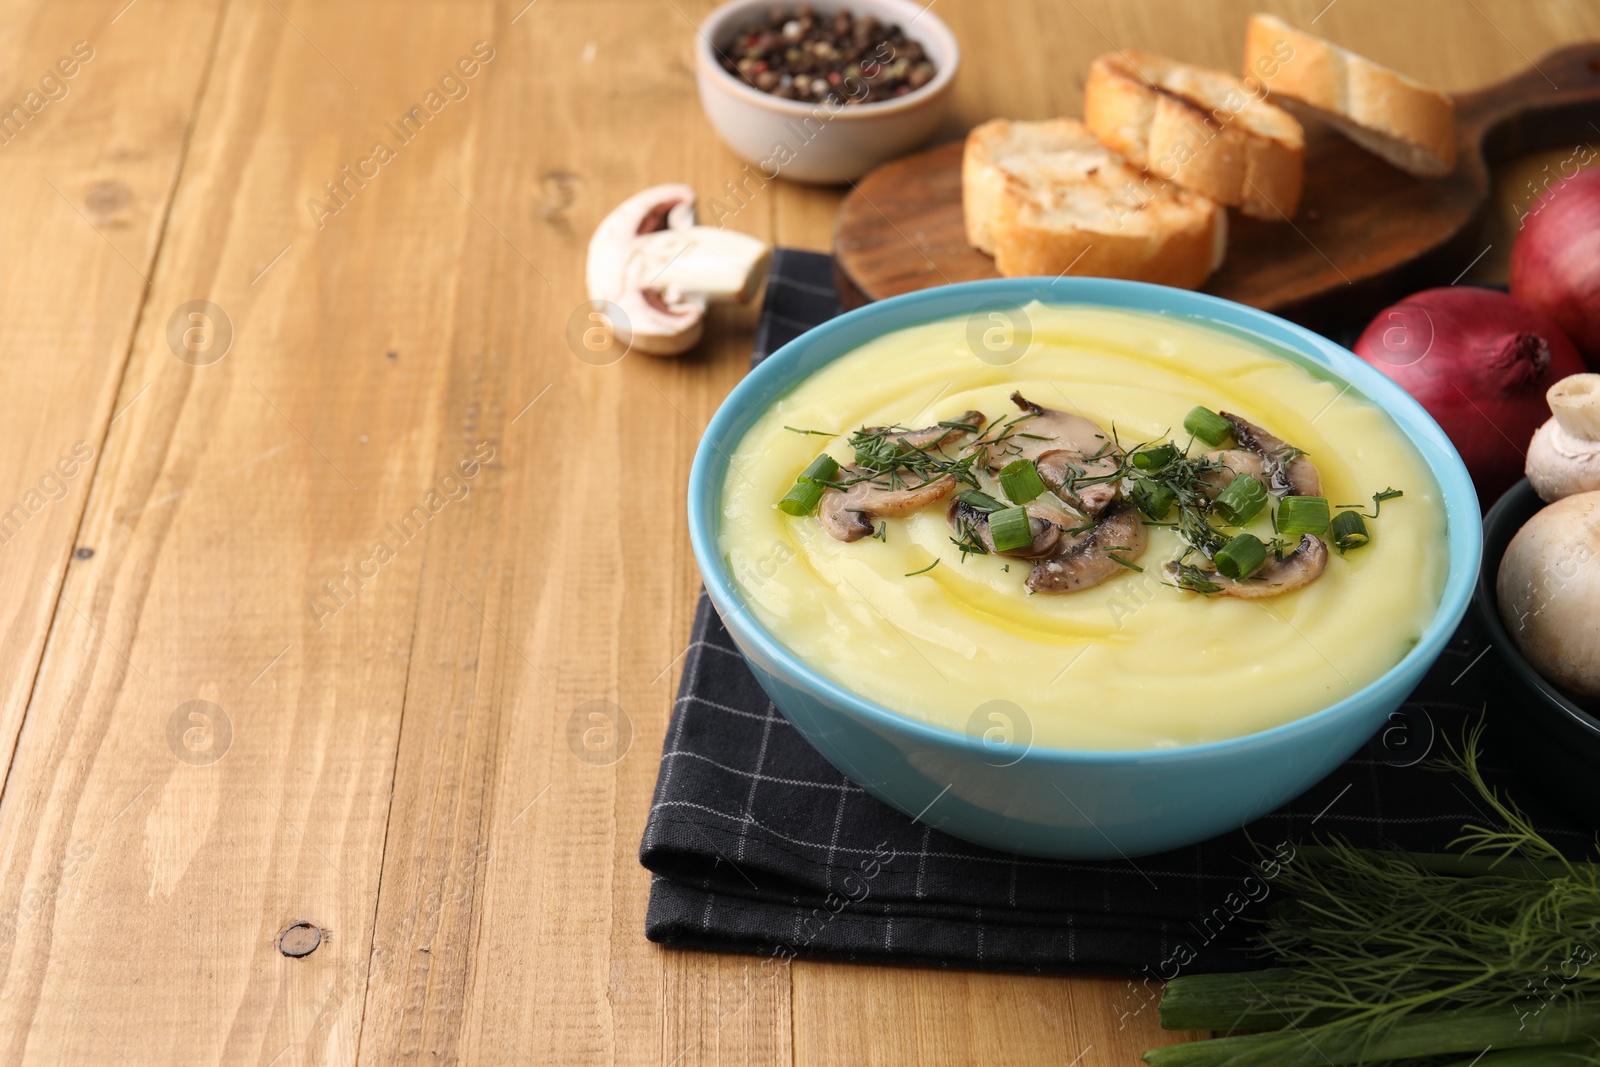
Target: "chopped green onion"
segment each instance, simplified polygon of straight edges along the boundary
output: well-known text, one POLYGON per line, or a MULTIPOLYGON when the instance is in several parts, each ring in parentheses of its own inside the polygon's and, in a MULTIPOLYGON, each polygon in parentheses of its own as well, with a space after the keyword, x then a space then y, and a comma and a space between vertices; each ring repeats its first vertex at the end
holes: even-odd
POLYGON ((1232 434, 1232 424, 1226 419, 1205 407, 1197 406, 1188 413, 1184 421, 1184 428, 1193 436, 1213 446, 1222 444, 1232 434))
POLYGON ((1351 549, 1362 547, 1370 541, 1370 536, 1364 519, 1360 513, 1355 511, 1343 511, 1332 519, 1332 537, 1341 555, 1351 549))
POLYGON ((1032 543, 1033 537, 1030 520, 1025 508, 1019 506, 996 511, 990 514, 989 521, 991 536, 997 552, 1004 552, 1028 547, 1032 543))
POLYGON ((1131 458, 1134 468, 1143 471, 1159 471, 1171 463, 1179 454, 1174 444, 1168 443, 1156 447, 1144 449, 1133 453, 1131 458))
POLYGON ((994 512, 1005 510, 1006 505, 992 497, 980 491, 974 489, 963 491, 957 498, 963 503, 969 506, 983 511, 994 512))
POLYGON ((1277 529, 1280 535, 1287 538, 1294 538, 1306 534, 1320 535, 1328 529, 1330 521, 1330 508, 1326 498, 1314 496, 1289 496, 1281 501, 1276 514, 1277 529))
POLYGON ((794 516, 807 516, 816 508, 826 488, 826 484, 839 473, 839 464, 829 455, 823 452, 797 478, 796 483, 778 503, 778 507, 787 514, 794 516))
POLYGON ((802 479, 797 480, 795 484, 777 505, 781 511, 796 517, 809 515, 815 510, 826 489, 824 485, 802 479))
POLYGON ((813 482, 826 482, 831 480, 839 473, 839 465, 835 459, 827 453, 822 453, 799 475, 799 480, 813 482))
POLYGON ((1018 459, 1001 470, 1000 475, 1001 486, 1006 496, 1015 504, 1025 504, 1035 499, 1043 493, 1046 488, 1033 461, 1029 459, 1018 459))
POLYGON ((1214 561, 1218 572, 1231 579, 1239 580, 1247 577, 1265 562, 1267 554, 1266 547, 1260 539, 1249 533, 1240 533, 1215 553, 1214 561))
POLYGON ((1246 524, 1260 512, 1267 502, 1267 491, 1254 477, 1240 473, 1213 501, 1216 510, 1230 525, 1241 526, 1246 524))
POLYGON ((1176 492, 1168 485, 1146 478, 1139 478, 1134 481, 1129 493, 1129 498, 1137 509, 1153 520, 1160 521, 1166 517, 1176 499, 1176 492))

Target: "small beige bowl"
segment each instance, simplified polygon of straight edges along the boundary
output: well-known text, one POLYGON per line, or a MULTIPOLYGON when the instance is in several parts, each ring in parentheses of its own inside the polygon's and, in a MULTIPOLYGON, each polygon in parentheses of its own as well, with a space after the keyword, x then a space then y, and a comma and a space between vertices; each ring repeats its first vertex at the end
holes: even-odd
POLYGON ((721 68, 717 49, 726 45, 745 23, 763 23, 775 0, 734 0, 715 9, 701 25, 695 47, 698 93, 710 122, 727 145, 767 181, 780 177, 800 182, 839 183, 855 180, 877 165, 908 152, 934 134, 946 111, 949 90, 960 62, 960 49, 953 34, 939 18, 912 0, 814 0, 812 6, 824 17, 843 9, 901 26, 907 36, 920 44, 937 69, 931 82, 898 98, 853 106, 787 100, 762 92, 721 68))

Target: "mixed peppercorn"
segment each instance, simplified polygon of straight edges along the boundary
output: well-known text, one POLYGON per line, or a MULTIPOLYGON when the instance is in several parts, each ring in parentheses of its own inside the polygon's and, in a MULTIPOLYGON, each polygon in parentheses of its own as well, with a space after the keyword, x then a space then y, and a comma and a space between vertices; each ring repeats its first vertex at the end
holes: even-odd
POLYGON ((835 95, 847 106, 893 99, 930 83, 937 70, 920 43, 907 37, 899 24, 885 25, 873 16, 856 17, 846 10, 820 16, 811 5, 803 4, 795 8, 777 7, 770 11, 765 24, 747 24, 729 44, 719 50, 722 68, 755 88, 784 99, 821 102, 835 95))

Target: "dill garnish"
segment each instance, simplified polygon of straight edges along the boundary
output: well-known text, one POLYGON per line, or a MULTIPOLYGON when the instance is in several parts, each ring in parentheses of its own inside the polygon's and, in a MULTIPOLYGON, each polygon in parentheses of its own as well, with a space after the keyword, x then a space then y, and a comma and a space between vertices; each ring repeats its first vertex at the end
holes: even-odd
POLYGON ((978 534, 976 524, 963 515, 958 514, 956 519, 957 537, 950 538, 951 543, 959 549, 963 563, 969 554, 986 555, 988 551, 978 534))
POLYGON ((926 567, 920 570, 908 573, 903 576, 910 577, 924 574, 932 570, 939 564, 940 560, 936 559, 926 567))
POLYGON ((1177 563, 1173 569, 1175 580, 1171 584, 1178 588, 1193 592, 1204 594, 1216 593, 1222 590, 1222 586, 1209 580, 1207 572, 1191 564, 1177 563))
POLYGON ((853 484, 863 481, 888 489, 916 488, 952 474, 962 483, 976 489, 980 484, 971 470, 979 455, 974 451, 954 458, 945 452, 946 438, 957 432, 972 432, 971 424, 954 424, 939 423, 940 427, 951 431, 921 446, 907 439, 918 432, 901 426, 861 428, 847 438, 855 456, 856 466, 864 472, 844 484, 853 484))
MULTIPOLYGON (((1404 497, 1403 491, 1389 487, 1373 495, 1372 499, 1374 511, 1365 517, 1377 518, 1381 509, 1381 504, 1388 500, 1404 497)), ((1349 504, 1345 505, 1336 505, 1336 509, 1354 509, 1364 507, 1360 504, 1349 504)))

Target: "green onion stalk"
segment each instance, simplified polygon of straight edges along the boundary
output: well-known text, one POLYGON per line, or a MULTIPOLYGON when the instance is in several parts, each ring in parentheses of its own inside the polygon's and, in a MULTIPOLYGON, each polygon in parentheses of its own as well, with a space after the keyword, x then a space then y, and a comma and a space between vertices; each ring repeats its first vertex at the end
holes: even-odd
POLYGON ((1472 785, 1501 828, 1467 825, 1447 855, 1357 849, 1339 841, 1300 848, 1274 881, 1287 894, 1254 937, 1255 948, 1277 966, 1251 973, 1179 976, 1168 984, 1160 1008, 1161 1024, 1168 1029, 1230 1031, 1228 1037, 1150 1050, 1143 1059, 1155 1067, 1314 1067, 1350 1064, 1405 1064, 1414 1067, 1557 1067, 1600 1064, 1600 865, 1569 860, 1538 832, 1519 808, 1488 785, 1477 770, 1482 723, 1469 732, 1462 755, 1449 761, 1472 785))

